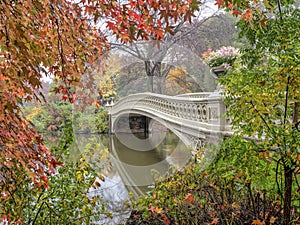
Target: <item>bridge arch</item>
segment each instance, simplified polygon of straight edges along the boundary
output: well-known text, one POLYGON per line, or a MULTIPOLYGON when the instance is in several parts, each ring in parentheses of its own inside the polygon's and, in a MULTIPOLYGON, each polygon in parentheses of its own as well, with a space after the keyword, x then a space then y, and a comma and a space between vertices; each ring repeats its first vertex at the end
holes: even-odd
MULTIPOLYGON (((184 125, 179 123, 175 123, 172 121, 163 119, 163 118, 158 117, 158 115, 150 112, 141 111, 139 110, 134 109, 130 110, 124 110, 117 115, 113 121, 114 125, 113 123, 112 129, 113 127, 112 133, 116 133, 120 132, 118 128, 118 123, 121 118, 124 117, 127 119, 126 122, 130 123, 130 117, 141 116, 145 117, 145 121, 141 121, 145 123, 143 128, 142 126, 143 132, 144 132, 148 135, 150 135, 154 132, 153 129, 153 125, 156 121, 157 122, 165 127, 172 132, 182 140, 184 144, 188 146, 192 144, 191 143, 186 133, 182 132, 183 126, 184 125)), ((205 139, 205 135, 200 135, 200 132, 198 135, 200 139, 205 139)), ((134 130, 127 129, 129 133, 130 132, 134 132, 134 130)))
POLYGON ((199 148, 199 142, 214 142, 221 136, 231 135, 230 126, 224 117, 225 110, 225 106, 220 95, 216 92, 210 93, 197 93, 174 96, 169 96, 152 93, 141 93, 128 96, 120 100, 110 108, 110 130, 112 134, 118 132, 117 125, 118 120, 123 116, 134 115, 141 115, 156 120, 164 125, 175 134, 188 146, 195 148, 199 148))

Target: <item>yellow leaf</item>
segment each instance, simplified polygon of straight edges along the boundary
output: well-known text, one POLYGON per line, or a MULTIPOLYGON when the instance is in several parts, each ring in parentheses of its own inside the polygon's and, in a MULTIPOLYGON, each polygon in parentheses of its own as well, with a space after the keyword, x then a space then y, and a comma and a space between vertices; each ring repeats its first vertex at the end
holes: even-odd
POLYGON ((103 175, 99 174, 98 173, 98 178, 102 181, 104 182, 105 181, 105 177, 103 175))
POLYGON ((217 186, 211 183, 208 185, 218 191, 221 189, 217 186))
POLYGON ((275 222, 276 218, 272 216, 270 219, 270 224, 273 224, 275 222))
POLYGON ((78 181, 82 181, 83 180, 82 173, 79 171, 76 172, 77 178, 78 181))
POLYGON ((155 210, 158 214, 163 212, 163 209, 161 208, 156 207, 155 210))

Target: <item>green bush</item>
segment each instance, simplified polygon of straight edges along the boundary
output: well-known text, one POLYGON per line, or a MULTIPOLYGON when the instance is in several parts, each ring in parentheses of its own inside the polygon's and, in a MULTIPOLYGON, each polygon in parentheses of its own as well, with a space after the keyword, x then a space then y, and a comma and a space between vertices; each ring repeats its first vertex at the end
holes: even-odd
POLYGON ((108 113, 105 107, 101 106, 97 108, 92 106, 88 106, 83 112, 77 112, 77 115, 74 117, 73 122, 73 127, 75 132, 90 133, 104 133, 108 132, 108 128, 109 122, 108 117, 108 113))
POLYGON ((8 221, 17 221, 16 224, 90 224, 97 220, 102 213, 105 213, 102 202, 96 196, 88 195, 88 190, 98 182, 95 182, 98 173, 91 166, 88 162, 87 155, 83 151, 77 160, 71 160, 70 151, 74 140, 73 129, 71 125, 71 120, 66 120, 58 146, 51 147, 52 154, 61 162, 57 167, 54 175, 48 178, 48 188, 41 187, 39 188, 34 188, 29 178, 33 171, 22 171, 17 168, 13 171, 18 174, 20 178, 20 182, 19 186, 12 188, 8 182, 7 189, 2 190, 2 194, 7 192, 11 198, 0 198, 0 214, 9 215, 8 221))
POLYGON ((27 119, 33 123, 37 132, 42 133, 55 133, 56 135, 63 132, 62 131, 66 126, 66 121, 72 121, 73 128, 75 132, 92 133, 103 133, 108 132, 108 127, 109 123, 107 110, 102 106, 97 108, 94 106, 87 106, 83 111, 75 110, 70 103, 62 101, 58 102, 51 102, 40 106, 36 106, 28 107, 25 112, 27 115, 27 119))
MULTIPOLYGON (((263 159, 264 155, 251 150, 251 143, 239 138, 233 138, 225 141, 220 150, 214 162, 204 171, 201 163, 192 163, 187 167, 171 176, 166 180, 160 181, 155 184, 155 187, 148 196, 143 197, 136 203, 135 208, 127 224, 239 224, 282 224, 282 209, 283 205, 278 194, 278 184, 274 179, 274 174, 281 171, 276 170, 277 166, 276 162, 263 159)), ((294 202, 292 211, 294 222, 300 215, 297 211, 299 208, 299 195, 294 187, 295 193, 293 197, 294 202)))

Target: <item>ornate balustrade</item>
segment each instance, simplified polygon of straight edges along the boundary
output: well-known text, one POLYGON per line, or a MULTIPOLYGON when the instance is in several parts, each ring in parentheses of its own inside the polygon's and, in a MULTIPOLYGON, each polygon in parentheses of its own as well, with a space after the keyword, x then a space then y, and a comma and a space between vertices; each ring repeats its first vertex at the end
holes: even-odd
POLYGON ((196 98, 207 98, 213 93, 211 92, 199 92, 197 93, 189 93, 177 95, 176 97, 181 97, 196 98))

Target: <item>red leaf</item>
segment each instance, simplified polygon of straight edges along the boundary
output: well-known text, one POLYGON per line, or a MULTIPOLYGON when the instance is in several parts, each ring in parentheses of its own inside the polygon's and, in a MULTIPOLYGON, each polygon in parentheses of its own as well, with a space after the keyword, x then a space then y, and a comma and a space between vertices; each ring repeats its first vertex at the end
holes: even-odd
POLYGON ((217 5, 219 9, 221 7, 225 4, 224 0, 216 0, 215 6, 216 5, 217 5))
POLYGON ((149 209, 152 213, 156 212, 156 207, 155 206, 151 206, 149 209))
POLYGON ((237 10, 233 10, 232 13, 234 16, 238 17, 239 13, 239 11, 237 10))
POLYGON ((5 137, 9 137, 10 135, 10 134, 7 130, 3 130, 2 133, 3 136, 5 137))
POLYGON ((76 93, 73 93, 72 96, 71 103, 74 103, 76 99, 76 93))

